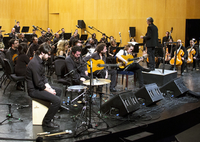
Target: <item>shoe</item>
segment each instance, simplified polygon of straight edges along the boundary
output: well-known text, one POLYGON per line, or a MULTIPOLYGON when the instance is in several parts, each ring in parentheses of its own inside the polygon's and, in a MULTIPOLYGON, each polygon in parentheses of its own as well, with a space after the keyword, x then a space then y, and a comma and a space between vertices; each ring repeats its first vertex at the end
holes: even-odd
POLYGON ((148 72, 153 71, 151 69, 147 68, 143 68, 143 70, 141 71, 148 72))
POLYGON ((114 88, 112 88, 111 87, 110 92, 116 92, 118 91, 114 88))
POLYGON ((59 126, 59 125, 53 122, 48 122, 50 123, 42 123, 42 126, 52 128, 58 128, 59 126))

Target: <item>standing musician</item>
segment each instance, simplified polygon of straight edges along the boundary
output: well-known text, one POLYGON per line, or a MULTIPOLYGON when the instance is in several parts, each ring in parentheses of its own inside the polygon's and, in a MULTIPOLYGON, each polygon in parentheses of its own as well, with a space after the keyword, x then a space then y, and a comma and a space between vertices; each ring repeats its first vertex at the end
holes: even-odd
MULTIPOLYGON (((149 72, 152 70, 144 68, 143 67, 138 64, 140 63, 134 63, 133 61, 133 63, 129 65, 123 70, 127 71, 131 71, 135 73, 137 73, 137 75, 139 83, 139 88, 143 87, 144 86, 143 79, 142 71, 149 72)), ((128 61, 122 57, 122 55, 126 56, 129 55, 133 55, 134 46, 131 44, 129 44, 125 46, 123 50, 122 48, 116 55, 117 58, 122 61, 126 63, 127 66, 128 63, 128 61)))
POLYGON ((155 70, 155 47, 158 46, 158 29, 153 23, 154 21, 152 17, 148 17, 147 19, 148 29, 147 27, 147 32, 145 36, 141 36, 140 38, 145 40, 146 41, 147 53, 149 56, 149 66, 151 70, 155 70))
POLYGON ((17 34, 15 32, 15 28, 12 28, 11 33, 9 33, 9 37, 13 37, 11 38, 15 39, 17 38, 17 34))
POLYGON ((49 56, 51 49, 47 43, 42 43, 39 48, 36 52, 36 54, 34 58, 30 61, 27 67, 26 73, 26 77, 27 87, 28 93, 31 98, 41 99, 42 100, 50 102, 50 105, 48 110, 43 120, 42 125, 42 126, 54 128, 58 128, 60 126, 51 121, 53 120, 55 114, 57 113, 59 108, 61 104, 61 98, 60 100, 61 93, 61 89, 57 88, 58 87, 53 87, 49 85, 48 80, 45 75, 45 70, 44 63, 49 57, 49 56))
POLYGON ((85 63, 84 63, 81 57, 81 50, 82 50, 80 46, 74 46, 71 50, 70 56, 66 57, 65 61, 66 61, 67 72, 73 72, 66 77, 69 78, 71 81, 73 86, 74 85, 79 85, 83 84, 83 83, 87 78, 88 80, 88 76, 87 67, 85 63))
POLYGON ((15 26, 14 25, 15 31, 16 33, 20 33, 20 25, 19 27, 20 22, 18 20, 15 26))
MULTIPOLYGON (((116 87, 116 79, 117 71, 113 69, 107 70, 109 69, 103 68, 105 69, 95 71, 93 74, 95 75, 93 76, 96 76, 100 78, 104 78, 107 79, 109 74, 111 75, 111 81, 110 88, 110 92, 116 92, 115 85, 116 87)), ((100 60, 99 59, 103 60, 106 65, 106 57, 105 55, 107 51, 107 48, 105 43, 101 43, 97 45, 96 50, 97 52, 94 53, 85 57, 84 60, 87 61, 91 59, 92 58, 96 60, 100 60)), ((101 92, 102 92, 102 86, 99 86, 98 91, 101 92)))
POLYGON ((103 32, 102 37, 100 40, 101 43, 108 43, 108 42, 105 32, 104 34, 103 32))
POLYGON ((180 61, 181 66, 181 75, 183 75, 184 70, 186 66, 186 59, 188 58, 188 54, 186 48, 182 45, 182 41, 179 39, 177 40, 178 44, 178 48, 176 52, 174 47, 173 51, 172 49, 172 53, 171 57, 173 57, 170 61, 171 66, 172 64, 172 69, 174 64, 173 59, 175 62, 175 54, 173 53, 177 52, 177 56, 176 62, 177 65, 180 61), (178 61, 177 59, 179 59, 180 58, 182 60, 178 61), (181 63, 182 61, 182 65, 181 63), (180 53, 182 54, 179 54, 180 53))
POLYGON ((32 58, 34 55, 36 50, 37 51, 39 47, 38 41, 38 38, 37 37, 33 37, 32 40, 33 41, 28 50, 28 56, 32 58))
POLYGON ((47 37, 51 37, 52 36, 51 29, 49 28, 47 28, 47 31, 45 35, 47 37))
POLYGON ((40 45, 45 42, 46 42, 45 31, 41 31, 41 35, 38 39, 38 44, 40 45))
POLYGON ((193 69, 191 70, 196 70, 196 59, 198 55, 198 46, 196 45, 195 44, 194 40, 190 40, 190 46, 187 47, 188 56, 187 63, 193 63, 193 69))
POLYGON ((172 39, 173 40, 172 36, 171 36, 169 31, 167 31, 166 34, 167 35, 163 37, 162 44, 164 48, 164 42, 169 42, 169 39, 172 39))

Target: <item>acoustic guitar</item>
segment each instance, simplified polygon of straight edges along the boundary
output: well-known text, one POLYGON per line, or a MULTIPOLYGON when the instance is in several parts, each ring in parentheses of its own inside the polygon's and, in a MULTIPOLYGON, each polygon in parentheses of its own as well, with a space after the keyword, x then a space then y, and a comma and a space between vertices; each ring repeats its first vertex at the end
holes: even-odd
MULTIPOLYGON (((100 60, 91 59, 92 61, 92 72, 96 72, 95 71, 104 69, 104 67, 112 66, 115 67, 120 65, 117 64, 105 64, 105 62, 103 60, 99 59, 100 60)), ((88 73, 91 73, 90 68, 90 61, 91 60, 87 61, 87 65, 88 73)))

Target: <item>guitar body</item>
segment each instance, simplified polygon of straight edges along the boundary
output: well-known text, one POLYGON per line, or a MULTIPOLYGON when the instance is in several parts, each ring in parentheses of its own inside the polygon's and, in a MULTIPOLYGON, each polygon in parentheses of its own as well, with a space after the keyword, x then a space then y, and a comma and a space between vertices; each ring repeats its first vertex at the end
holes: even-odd
MULTIPOLYGON (((100 60, 91 59, 92 61, 92 71, 94 72, 95 71, 104 69, 104 67, 100 67, 97 65, 101 64, 105 64, 105 62, 103 60, 99 59, 100 60)), ((90 68, 90 61, 91 60, 87 61, 87 65, 88 73, 91 73, 90 68)))
POLYGON ((124 63, 126 62, 123 62, 119 59, 117 57, 116 62, 119 63, 120 63, 119 68, 123 69, 124 68, 129 65, 133 63, 135 61, 129 61, 129 59, 133 59, 134 57, 133 56, 129 54, 130 55, 121 55, 121 57, 122 57, 127 61, 129 62, 126 64, 124 63))
POLYGON ((188 52, 188 56, 187 63, 193 63, 193 57, 196 53, 196 51, 194 49, 190 50, 192 49, 188 49, 187 52, 188 52))

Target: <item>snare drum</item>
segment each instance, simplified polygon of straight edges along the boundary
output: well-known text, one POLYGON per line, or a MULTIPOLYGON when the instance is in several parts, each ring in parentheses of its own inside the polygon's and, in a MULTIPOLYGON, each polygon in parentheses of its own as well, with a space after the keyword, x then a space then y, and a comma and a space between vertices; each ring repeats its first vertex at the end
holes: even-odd
POLYGON ((86 86, 80 85, 75 85, 74 86, 70 86, 66 89, 69 91, 74 92, 81 92, 87 88, 86 86))

